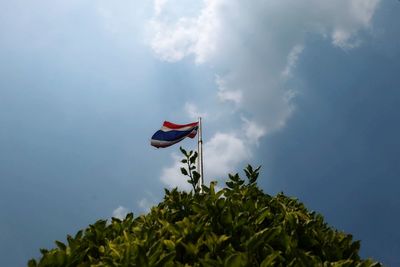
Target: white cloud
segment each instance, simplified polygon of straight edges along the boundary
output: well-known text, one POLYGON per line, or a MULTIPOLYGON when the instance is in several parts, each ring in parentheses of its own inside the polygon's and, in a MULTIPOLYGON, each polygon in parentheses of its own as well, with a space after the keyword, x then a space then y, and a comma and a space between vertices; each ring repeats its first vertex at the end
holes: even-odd
MULTIPOLYGON (((208 57, 212 55, 216 50, 215 41, 213 41, 217 38, 219 23, 218 10, 222 1, 213 1, 205 0, 205 5, 198 16, 199 17, 180 17, 175 20, 175 22, 171 22, 171 18, 163 19, 156 16, 151 22, 154 32, 154 37, 151 43, 151 46, 157 55, 163 60, 172 62, 180 60, 187 55, 194 54, 196 55, 195 59, 196 63, 202 63, 206 61, 208 57)), ((179 4, 185 5, 181 1, 179 4)))
POLYGON ((360 45, 361 41, 355 37, 353 35, 351 32, 341 29, 335 29, 332 33, 332 43, 336 46, 337 46, 345 50, 347 50, 355 48, 360 45))
POLYGON ((228 172, 234 171, 238 163, 240 163, 251 158, 251 153, 249 148, 244 140, 233 133, 223 133, 217 132, 209 141, 205 143, 204 150, 204 159, 205 177, 208 178, 208 182, 212 180, 217 180, 226 177, 228 172))
POLYGON ((162 172, 160 180, 166 185, 170 188, 178 187, 179 188, 183 190, 189 190, 191 189, 191 185, 187 182, 187 178, 181 174, 180 169, 184 165, 179 161, 183 158, 182 157, 177 155, 178 154, 172 154, 173 161, 172 165, 163 169, 162 172))
POLYGON ((200 117, 205 118, 208 116, 206 112, 200 112, 198 109, 197 105, 196 105, 192 103, 186 102, 184 108, 185 112, 189 118, 193 120, 197 120, 200 117))
POLYGON ((154 7, 155 15, 158 16, 161 14, 164 6, 167 2, 167 0, 155 0, 154 3, 154 7))
POLYGON ((218 92, 218 96, 221 101, 226 102, 230 101, 238 105, 241 102, 242 98, 242 91, 238 90, 219 90, 218 92))
MULTIPOLYGON (((345 0, 327 1, 313 0, 291 1, 287 0, 277 1, 269 1, 257 0, 250 3, 237 0, 204 0, 196 15, 191 9, 189 16, 181 12, 179 16, 155 17, 152 21, 154 35, 151 44, 154 52, 160 59, 173 62, 192 55, 197 64, 206 63, 216 71, 217 97, 223 102, 233 102, 245 112, 251 114, 256 122, 271 132, 282 127, 293 112, 293 104, 287 96, 292 92, 285 85, 298 61, 307 38, 312 35, 329 36, 333 46, 348 50, 361 44, 357 32, 371 28, 371 20, 380 0, 345 0)), ((174 5, 190 6, 184 1, 174 0, 174 5)))
POLYGON ((164 61, 173 62, 181 60, 191 52, 193 44, 196 39, 196 34, 188 25, 192 23, 189 19, 181 18, 172 29, 166 25, 153 20, 152 25, 155 30, 155 34, 151 46, 155 53, 164 61))
MULTIPOLYGON (((292 1, 284 0, 278 2, 260 0, 249 3, 236 0, 204 0, 202 9, 198 10, 198 16, 183 16, 161 20, 157 18, 153 20, 155 33, 155 37, 152 42, 153 46, 159 48, 154 51, 162 58, 175 58, 167 54, 172 50, 179 50, 184 55, 194 54, 198 63, 214 60, 214 56, 221 57, 221 53, 225 54, 230 51, 223 50, 229 46, 241 49, 245 45, 252 45, 253 40, 260 41, 265 36, 264 42, 266 51, 270 44, 276 43, 287 42, 282 48, 286 47, 295 39, 300 40, 305 38, 308 33, 330 34, 334 45, 343 45, 360 30, 369 28, 374 13, 381 0, 338 0, 334 2, 315 0, 292 1), (254 35, 260 34, 261 39, 254 35)), ((155 0, 155 5, 159 6, 160 2, 164 5, 165 1, 155 0)), ((179 4, 185 6, 184 1, 175 1, 175 5, 179 4)))
MULTIPOLYGON (((251 148, 250 150, 251 143, 244 136, 240 137, 234 133, 225 133, 217 132, 211 139, 204 144, 204 166, 205 182, 207 185, 211 181, 225 179, 228 173, 235 171, 236 167, 238 164, 250 159, 251 155, 251 148)), ((191 190, 191 185, 187 182, 187 178, 180 173, 180 168, 184 166, 180 161, 182 157, 175 154, 172 154, 173 162, 169 167, 163 169, 161 177, 161 181, 170 188, 177 187, 183 190, 191 190)))
MULTIPOLYGON (((204 64, 216 72, 216 97, 220 100, 219 105, 229 102, 235 104, 235 110, 224 115, 240 117, 243 113, 252 120, 244 119, 242 128, 237 128, 231 133, 217 133, 205 144, 206 174, 211 177, 225 175, 237 165, 251 156, 251 151, 258 143, 260 138, 285 126, 288 120, 295 110, 294 100, 297 93, 296 88, 288 88, 288 82, 301 57, 302 50, 307 49, 307 39, 311 36, 321 36, 332 44, 333 49, 353 49, 361 44, 359 32, 371 29, 371 21, 381 0, 338 0, 332 1, 310 0, 293 1, 287 0, 273 1, 257 0, 249 2, 236 0, 203 0, 200 8, 195 13, 189 6, 193 3, 182 0, 172 0, 174 4, 167 2, 163 8, 181 7, 180 13, 166 12, 161 16, 156 16, 152 18, 153 35, 151 46, 156 56, 165 61, 174 62, 187 57, 193 57, 196 64, 204 64), (187 9, 187 15, 183 10, 187 9)), ((175 159, 172 167, 164 169, 162 179, 168 185, 187 185, 183 178, 179 180, 179 162, 175 159)), ((189 106, 192 110, 186 108, 188 113, 194 115, 198 109, 189 106)), ((208 108, 216 103, 201 103, 208 108)), ((211 110, 221 110, 212 106, 211 110)))
POLYGON ((232 102, 238 105, 241 103, 242 99, 242 91, 237 89, 231 89, 227 87, 227 83, 225 79, 224 79, 217 75, 216 79, 216 83, 218 87, 218 91, 217 95, 219 99, 223 102, 232 102))
POLYGON ((360 45, 361 41, 357 36, 357 32, 361 29, 369 29, 371 26, 371 21, 380 0, 352 0, 346 2, 345 8, 342 13, 338 15, 334 22, 333 29, 331 34, 332 42, 334 45, 339 47, 343 49, 351 49, 356 47, 360 45))
POLYGON ((292 71, 296 66, 298 59, 300 55, 303 51, 305 46, 301 45, 298 44, 293 47, 288 55, 287 60, 287 62, 285 68, 282 73, 282 75, 284 78, 288 78, 292 75, 292 71))
POLYGON ((265 135, 266 134, 266 130, 263 126, 258 124, 254 121, 249 120, 244 117, 242 117, 243 123, 244 121, 243 128, 244 132, 246 137, 249 142, 249 143, 258 145, 259 139, 265 135))
POLYGON ((120 219, 124 219, 128 213, 129 211, 128 209, 122 206, 119 206, 119 207, 115 209, 112 213, 112 217, 114 217, 120 219))

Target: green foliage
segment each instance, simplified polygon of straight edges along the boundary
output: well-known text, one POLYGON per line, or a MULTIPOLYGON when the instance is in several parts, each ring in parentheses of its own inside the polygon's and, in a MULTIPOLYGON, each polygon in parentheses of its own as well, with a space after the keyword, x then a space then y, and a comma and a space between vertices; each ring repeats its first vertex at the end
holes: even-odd
POLYGON ((352 236, 330 228, 324 221, 322 216, 314 212, 309 212, 302 203, 281 193, 275 196, 271 196, 262 192, 257 186, 256 182, 259 175, 260 167, 254 169, 249 165, 244 169, 247 181, 240 178, 238 174, 230 175, 225 188, 219 191, 214 190, 216 183, 212 182, 209 187, 204 186, 202 195, 196 186, 193 166, 197 153, 182 151, 186 157, 181 163, 187 164, 187 169, 183 168, 182 174, 189 176, 194 192, 181 192, 176 189, 166 190, 164 200, 156 206, 146 215, 135 217, 130 212, 123 221, 113 217, 110 223, 100 220, 74 236, 67 236, 67 244, 56 241, 57 248, 49 250, 41 250, 42 256, 39 261, 33 259, 28 262, 28 267, 41 266, 82 266, 186 266, 222 267, 259 266, 263 267, 272 266, 375 267, 382 265, 369 259, 361 260, 358 254, 360 243, 352 241, 352 236))
POLYGON ((185 169, 185 167, 181 167, 180 169, 182 174, 189 177, 189 180, 186 181, 193 186, 193 191, 197 193, 200 192, 200 188, 197 186, 200 178, 200 174, 196 171, 196 167, 195 164, 198 156, 198 152, 191 151, 187 152, 186 150, 181 147, 180 148, 181 153, 186 157, 180 162, 187 165, 185 169))

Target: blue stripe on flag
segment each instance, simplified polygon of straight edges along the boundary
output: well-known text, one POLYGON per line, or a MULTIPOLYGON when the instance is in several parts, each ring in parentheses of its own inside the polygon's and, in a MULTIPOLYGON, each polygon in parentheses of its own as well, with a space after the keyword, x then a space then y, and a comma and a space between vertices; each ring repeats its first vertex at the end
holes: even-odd
POLYGON ((164 141, 173 141, 181 139, 185 137, 190 134, 193 130, 197 128, 198 127, 193 127, 193 128, 187 131, 178 131, 174 130, 166 132, 159 130, 153 135, 151 139, 155 140, 164 141))

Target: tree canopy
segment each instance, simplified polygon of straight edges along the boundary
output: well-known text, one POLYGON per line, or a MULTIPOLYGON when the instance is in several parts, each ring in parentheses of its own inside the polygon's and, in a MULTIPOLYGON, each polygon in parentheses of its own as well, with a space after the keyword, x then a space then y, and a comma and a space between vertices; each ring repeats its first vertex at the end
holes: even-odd
POLYGON ((207 266, 211 267, 268 266, 341 266, 374 267, 382 265, 370 259, 361 259, 359 255, 360 241, 354 241, 351 235, 336 230, 325 223, 322 215, 308 211, 304 205, 296 199, 286 196, 282 193, 272 196, 264 193, 257 185, 260 167, 255 169, 249 165, 244 169, 246 181, 237 174, 229 175, 225 187, 217 191, 215 182, 211 182, 209 186, 203 186, 201 192, 196 186, 199 177, 195 167, 197 153, 181 149, 186 157, 181 162, 188 165, 180 171, 189 177, 188 182, 193 185, 193 191, 187 192, 176 189, 165 190, 164 200, 156 206, 147 214, 136 217, 130 212, 123 220, 112 218, 110 222, 99 220, 84 230, 79 231, 73 236, 68 235, 66 244, 56 240, 57 247, 49 250, 41 249, 42 256, 38 261, 33 259, 28 262, 28 266, 141 266, 207 266))

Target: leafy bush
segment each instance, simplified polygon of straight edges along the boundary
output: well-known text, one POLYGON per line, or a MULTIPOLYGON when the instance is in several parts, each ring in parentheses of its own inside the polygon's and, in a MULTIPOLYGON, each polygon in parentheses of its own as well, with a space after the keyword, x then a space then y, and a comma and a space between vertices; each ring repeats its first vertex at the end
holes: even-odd
POLYGON ((28 266, 148 266, 208 266, 212 267, 225 266, 233 267, 240 266, 333 266, 338 267, 353 266, 362 267, 382 266, 371 260, 362 260, 358 254, 360 243, 352 241, 352 236, 330 228, 324 221, 322 216, 314 212, 309 212, 302 203, 281 193, 275 196, 266 195, 256 184, 260 168, 253 169, 250 165, 244 170, 248 182, 241 179, 238 174, 230 175, 226 188, 216 191, 214 182, 202 188, 202 194, 196 186, 199 177, 194 166, 198 154, 182 150, 186 158, 181 162, 188 165, 181 172, 188 176, 194 190, 190 192, 181 192, 176 189, 166 190, 163 202, 152 208, 149 213, 135 218, 131 212, 123 221, 113 217, 110 223, 100 220, 74 236, 67 236, 67 244, 56 241, 57 248, 47 250, 41 249, 42 257, 38 262, 33 259, 28 262, 28 266))

